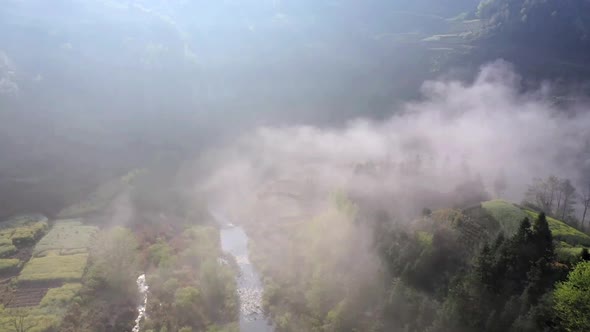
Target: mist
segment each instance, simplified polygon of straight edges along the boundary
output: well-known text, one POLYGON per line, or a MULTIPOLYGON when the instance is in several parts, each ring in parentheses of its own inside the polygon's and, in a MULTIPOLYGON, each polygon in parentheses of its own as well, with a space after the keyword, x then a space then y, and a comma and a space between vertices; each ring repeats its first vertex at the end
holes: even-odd
POLYGON ((0 332, 22 323, 21 330, 42 331, 226 332, 371 331, 437 332, 589 330, 570 317, 589 316, 582 309, 568 307, 567 297, 577 289, 575 275, 588 264, 590 204, 590 109, 587 56, 590 16, 586 2, 487 0, 366 0, 199 0, 5 0, 0 7, 0 281, 0 332))
MULTIPOLYGON (((324 193, 337 189, 382 198, 389 193, 392 200, 401 200, 400 206, 411 207, 414 216, 429 204, 444 205, 450 202, 429 202, 433 192, 450 193, 462 184, 480 181, 485 192, 490 196, 494 195, 493 183, 499 176, 506 177, 509 184, 502 197, 520 202, 532 179, 553 174, 577 180, 583 172, 589 136, 588 119, 585 105, 574 105, 564 109, 554 105, 550 83, 543 84, 539 89, 523 91, 520 77, 509 63, 501 60, 483 66, 473 80, 467 82, 450 79, 427 81, 422 85, 420 98, 391 111, 392 115, 383 121, 361 118, 350 120, 346 125, 335 127, 304 126, 264 126, 246 134, 226 152, 217 152, 213 175, 207 178, 204 188, 225 199, 232 197, 236 202, 247 202, 252 193, 275 181, 289 181, 307 184, 324 193)), ((292 190, 300 192, 302 185, 292 190)), ((289 183, 283 190, 289 192, 289 183)))

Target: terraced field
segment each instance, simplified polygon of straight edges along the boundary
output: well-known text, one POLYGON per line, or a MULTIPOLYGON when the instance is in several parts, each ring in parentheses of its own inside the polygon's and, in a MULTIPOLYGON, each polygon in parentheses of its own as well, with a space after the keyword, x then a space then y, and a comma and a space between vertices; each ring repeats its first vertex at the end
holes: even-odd
POLYGON ((68 219, 66 220, 57 221, 49 233, 38 242, 33 252, 34 257, 40 257, 54 255, 65 255, 86 253, 89 245, 98 229, 96 227, 83 224, 82 219, 68 219))
MULTIPOLYGON (((56 330, 69 305, 81 287, 80 281, 85 271, 88 258, 88 249, 91 244, 98 229, 94 226, 84 225, 82 218, 57 221, 48 233, 33 248, 29 247, 28 251, 32 258, 26 262, 18 275, 12 279, 17 281, 5 283, 6 288, 2 296, 5 309, 0 311, 0 331, 4 331, 2 327, 10 324, 16 320, 24 319, 23 321, 30 322, 30 328, 26 331, 35 331, 56 330)), ((19 270, 23 261, 14 259, 0 259, 0 272, 5 265, 9 270, 17 265, 19 270)), ((33 227, 29 227, 29 234, 36 234, 33 227)), ((6 231, 5 233, 15 234, 15 231, 6 231)))

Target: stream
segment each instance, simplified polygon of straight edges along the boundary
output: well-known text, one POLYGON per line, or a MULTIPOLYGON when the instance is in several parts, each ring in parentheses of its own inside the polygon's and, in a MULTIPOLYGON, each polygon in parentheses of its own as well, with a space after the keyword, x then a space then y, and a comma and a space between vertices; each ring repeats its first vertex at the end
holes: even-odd
POLYGON ((262 306, 262 300, 263 288, 260 276, 251 263, 249 259, 248 244, 248 238, 242 227, 236 226, 219 214, 213 214, 222 227, 221 232, 221 245, 223 251, 234 256, 241 272, 237 277, 237 283, 240 305, 239 326, 241 332, 272 332, 273 328, 271 323, 265 316, 262 306))
POLYGON ((140 323, 145 316, 147 301, 148 286, 146 280, 145 274, 143 274, 138 277, 136 281, 139 293, 143 300, 140 304, 137 309, 138 311, 138 315, 135 321, 135 324, 131 332, 140 332, 140 323))

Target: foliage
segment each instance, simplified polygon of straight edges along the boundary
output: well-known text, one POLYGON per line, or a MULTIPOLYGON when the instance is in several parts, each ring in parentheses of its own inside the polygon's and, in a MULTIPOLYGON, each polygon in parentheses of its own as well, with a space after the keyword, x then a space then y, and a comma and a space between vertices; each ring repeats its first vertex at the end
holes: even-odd
POLYGON ((87 253, 87 249, 91 244, 95 234, 98 229, 94 226, 84 225, 81 219, 71 219, 65 220, 57 221, 50 231, 39 241, 35 247, 33 254, 37 257, 47 255, 51 251, 61 254, 87 253))
MULTIPOLYGON (((590 246, 590 236, 589 236, 574 228, 561 221, 551 217, 547 217, 547 220, 552 233, 556 240, 565 241, 571 245, 578 246, 576 245, 590 246)), ((537 218, 538 213, 530 210, 524 210, 531 218, 537 218)))
POLYGON ((500 223, 502 231, 507 235, 512 235, 518 230, 518 226, 520 222, 526 215, 522 210, 513 204, 503 200, 498 199, 494 200, 488 201, 481 203, 482 207, 486 210, 500 223))
POLYGON ((65 308, 72 300, 77 294, 80 290, 82 286, 80 283, 66 283, 60 287, 54 288, 49 289, 45 296, 43 298, 40 303, 40 307, 50 307, 65 308))
POLYGON ((33 245, 45 233, 48 228, 47 220, 44 216, 38 215, 26 215, 22 216, 18 216, 0 224, 0 257, 3 251, 6 256, 8 252, 14 251, 10 245, 11 244, 15 247, 23 247, 33 245))
POLYGON ((19 268, 20 266, 20 260, 16 259, 0 259, 0 273, 9 272, 7 271, 12 271, 19 268))
POLYGON ((105 283, 112 290, 131 295, 136 293, 136 287, 135 282, 138 275, 138 243, 133 233, 128 229, 121 227, 114 227, 114 228, 102 231, 98 234, 97 239, 91 250, 92 254, 93 263, 91 272, 97 280, 105 283))
POLYGON ((78 281, 81 279, 85 269, 88 258, 88 254, 74 254, 76 255, 58 256, 34 257, 25 265, 18 278, 18 282, 37 281, 78 281))
POLYGON ((578 264, 572 272, 568 276, 567 280, 557 285, 555 292, 555 309, 563 325, 567 331, 590 331, 590 316, 587 315, 590 311, 590 297, 587 295, 590 294, 590 262, 585 261, 578 264))
POLYGON ((227 264, 222 263, 220 259, 223 255, 220 247, 219 232, 217 228, 206 226, 194 226, 185 230, 175 238, 173 247, 161 237, 148 248, 148 257, 153 269, 147 274, 150 287, 150 300, 148 304, 149 316, 145 323, 144 329, 176 331, 182 328, 189 328, 193 330, 222 331, 233 331, 226 325, 237 320, 238 302, 234 270, 227 264))
POLYGON ((0 243, 0 257, 7 257, 15 253, 16 253, 17 249, 14 245, 10 244, 4 244, 0 243))

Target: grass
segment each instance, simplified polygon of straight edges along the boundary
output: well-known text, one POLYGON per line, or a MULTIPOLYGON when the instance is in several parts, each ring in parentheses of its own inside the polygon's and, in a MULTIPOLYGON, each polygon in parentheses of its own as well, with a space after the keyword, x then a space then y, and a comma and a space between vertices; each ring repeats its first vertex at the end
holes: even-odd
POLYGON ((56 288, 49 289, 48 291, 41 301, 39 305, 41 307, 62 307, 67 306, 78 293, 82 286, 80 283, 66 283, 60 287, 56 288))
POLYGON ((88 258, 88 254, 74 254, 76 255, 58 256, 34 257, 25 265, 18 278, 18 282, 49 281, 78 281, 81 279, 85 269, 88 258))
MULTIPOLYGON (((573 246, 590 246, 590 236, 574 228, 559 220, 555 219, 551 217, 547 217, 547 220, 554 239, 565 242, 573 246)), ((538 217, 538 213, 530 210, 525 210, 525 211, 531 219, 531 223, 538 217)))
POLYGON ((507 236, 509 236, 516 233, 521 221, 528 215, 518 207, 511 203, 506 201, 497 199, 498 200, 493 200, 482 203, 482 207, 491 214, 494 219, 497 220, 501 228, 507 236))
POLYGON ((11 271, 11 270, 16 269, 20 266, 20 260, 16 259, 0 259, 0 273, 11 271))
POLYGON ((54 254, 69 255, 73 254, 86 253, 89 246, 94 236, 98 229, 96 227, 82 224, 81 219, 70 219, 56 222, 56 223, 49 233, 38 242, 32 254, 36 257, 54 254))

